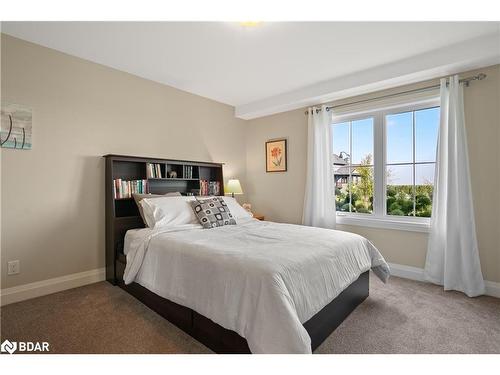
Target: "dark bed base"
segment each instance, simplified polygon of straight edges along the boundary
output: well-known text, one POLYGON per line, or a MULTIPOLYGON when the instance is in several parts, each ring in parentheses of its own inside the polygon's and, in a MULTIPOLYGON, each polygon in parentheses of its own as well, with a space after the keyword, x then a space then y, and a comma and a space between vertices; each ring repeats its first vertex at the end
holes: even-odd
MULTIPOLYGON (((125 285, 121 283, 120 287, 191 336, 212 350, 217 353, 251 353, 246 340, 234 331, 226 329, 189 308, 177 304, 159 296, 146 288, 136 283, 125 285)), ((331 334, 356 307, 369 296, 369 271, 363 274, 331 302, 304 324, 305 327, 311 338, 311 345, 313 351, 331 334)))

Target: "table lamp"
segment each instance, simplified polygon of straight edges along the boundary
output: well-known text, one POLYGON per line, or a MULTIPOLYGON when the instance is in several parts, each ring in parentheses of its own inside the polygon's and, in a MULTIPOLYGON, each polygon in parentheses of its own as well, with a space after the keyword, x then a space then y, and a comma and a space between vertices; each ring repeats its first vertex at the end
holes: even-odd
POLYGON ((238 179, 230 179, 227 184, 225 193, 231 193, 231 195, 234 199, 234 195, 236 194, 239 195, 243 194, 242 188, 240 183, 238 179))

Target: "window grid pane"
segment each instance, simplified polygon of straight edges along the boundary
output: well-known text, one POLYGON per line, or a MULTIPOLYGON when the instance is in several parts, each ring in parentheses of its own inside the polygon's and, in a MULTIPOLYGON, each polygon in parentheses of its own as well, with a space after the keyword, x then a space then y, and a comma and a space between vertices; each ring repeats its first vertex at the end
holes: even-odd
POLYGON ((386 203, 387 202, 386 214, 393 216, 412 216, 414 209, 414 189, 413 164, 408 164, 406 165, 388 165, 386 170, 387 174, 386 203))
POLYGON ((351 165, 361 165, 372 164, 373 160, 374 137, 373 128, 373 118, 369 117, 361 120, 352 121, 351 126, 351 165))
POLYGON ((413 142, 412 138, 413 130, 413 115, 411 111, 401 113, 389 114, 386 117, 386 159, 388 163, 410 163, 414 161, 413 156, 413 142))
POLYGON ((365 214, 369 214, 373 213, 373 203, 374 181, 373 172, 374 168, 370 166, 360 166, 351 168, 351 173, 353 181, 351 192, 352 196, 351 201, 353 213, 354 212, 365 214))
POLYGON ((415 162, 416 158, 416 151, 415 142, 416 144, 415 138, 416 140, 415 133, 415 123, 416 125, 415 118, 415 111, 413 111, 412 114, 412 143, 413 157, 412 161, 413 163, 412 167, 413 175, 413 182, 412 195, 413 203, 412 212, 411 216, 415 216, 415 208, 416 180, 415 162))
POLYGON ((436 160, 437 139, 440 115, 440 107, 433 107, 415 111, 415 162, 435 162, 436 160))
POLYGON ((353 185, 351 169, 352 157, 352 120, 349 124, 349 151, 348 155, 349 180, 348 189, 349 199, 348 204, 349 212, 353 212, 352 207, 352 183, 353 185))
POLYGON ((416 187, 415 200, 415 216, 420 217, 431 217, 434 185, 434 175, 436 163, 421 163, 415 165, 416 173, 416 178, 415 183, 416 187))

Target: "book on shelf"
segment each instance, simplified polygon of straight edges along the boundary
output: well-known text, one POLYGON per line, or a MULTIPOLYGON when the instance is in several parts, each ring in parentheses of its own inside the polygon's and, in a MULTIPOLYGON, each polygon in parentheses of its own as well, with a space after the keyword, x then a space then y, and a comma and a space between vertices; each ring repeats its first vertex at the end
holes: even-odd
POLYGON ((216 181, 200 180, 200 194, 201 196, 205 196, 220 195, 221 190, 220 189, 220 182, 216 181))
POLYGON ((113 180, 114 184, 114 199, 124 199, 131 198, 133 194, 137 193, 142 194, 146 194, 148 191, 148 183, 146 179, 140 180, 128 180, 117 179, 113 180))
POLYGON ((157 163, 146 163, 146 168, 147 178, 162 178, 161 168, 161 164, 157 163))
POLYGON ((192 179, 193 177, 193 166, 185 165, 183 167, 183 178, 188 179, 192 179))

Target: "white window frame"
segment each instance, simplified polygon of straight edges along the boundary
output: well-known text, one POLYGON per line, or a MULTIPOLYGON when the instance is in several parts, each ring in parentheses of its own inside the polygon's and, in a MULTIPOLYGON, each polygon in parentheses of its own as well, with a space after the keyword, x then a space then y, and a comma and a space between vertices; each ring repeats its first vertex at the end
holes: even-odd
MULTIPOLYGON (((392 216, 386 214, 386 188, 387 184, 385 171, 386 161, 386 144, 385 123, 387 115, 420 110, 440 106, 439 93, 434 91, 417 97, 409 98, 399 98, 392 102, 379 103, 370 107, 365 106, 361 108, 352 107, 348 110, 338 111, 333 111, 331 119, 331 126, 337 123, 360 120, 373 117, 373 132, 374 136, 373 145, 374 190, 373 205, 373 212, 369 214, 345 212, 336 212, 337 223, 343 225, 357 225, 376 228, 403 230, 421 232, 428 232, 430 227, 430 218, 403 216, 392 216)), ((415 134, 412 141, 415 142, 415 134)))

